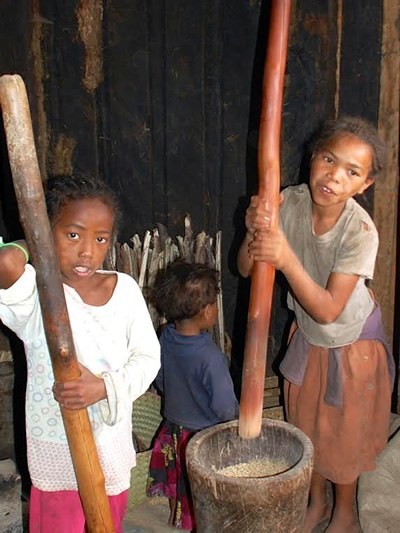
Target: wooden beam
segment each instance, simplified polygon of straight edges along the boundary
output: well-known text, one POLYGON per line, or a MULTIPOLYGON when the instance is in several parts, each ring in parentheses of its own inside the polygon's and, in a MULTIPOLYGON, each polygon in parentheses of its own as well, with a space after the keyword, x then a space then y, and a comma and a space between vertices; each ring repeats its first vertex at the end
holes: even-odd
POLYGON ((374 219, 380 235, 380 246, 378 254, 374 280, 372 285, 382 309, 383 318, 389 342, 393 343, 396 272, 396 253, 398 209, 399 171, 399 103, 400 79, 399 32, 398 24, 400 0, 383 0, 382 7, 383 11, 380 88, 378 129, 388 148, 386 169, 382 177, 375 183, 374 200, 374 219))

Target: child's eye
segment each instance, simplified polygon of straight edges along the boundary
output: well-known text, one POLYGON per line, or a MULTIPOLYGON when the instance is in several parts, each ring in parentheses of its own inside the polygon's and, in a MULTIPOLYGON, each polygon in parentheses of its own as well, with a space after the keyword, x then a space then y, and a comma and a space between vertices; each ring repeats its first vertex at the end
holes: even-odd
POLYGON ((102 243, 100 244, 107 243, 107 239, 104 237, 97 237, 97 242, 102 243))
POLYGON ((324 156, 324 160, 328 163, 330 164, 333 163, 333 159, 329 156, 324 156))
POLYGON ((76 232, 71 232, 67 234, 67 237, 72 240, 76 240, 80 237, 79 236, 76 232))
POLYGON ((350 169, 349 172, 350 176, 354 177, 357 176, 358 178, 359 174, 357 171, 350 169))

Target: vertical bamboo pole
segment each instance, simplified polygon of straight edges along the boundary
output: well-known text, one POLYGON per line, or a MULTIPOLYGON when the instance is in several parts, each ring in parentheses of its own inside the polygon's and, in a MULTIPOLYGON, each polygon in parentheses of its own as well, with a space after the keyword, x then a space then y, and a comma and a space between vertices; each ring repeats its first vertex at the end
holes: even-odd
MULTIPOLYGON (((0 79, 0 103, 3 119, 11 170, 18 204, 21 223, 36 272, 37 283, 46 337, 56 380, 65 381, 76 379, 80 374, 76 356, 57 258, 54 252, 52 235, 46 209, 42 184, 34 141, 28 100, 24 83, 19 75, 2 75, 0 79)), ((99 461, 90 423, 86 409, 78 410, 61 409, 62 415, 79 491, 83 506, 89 533, 112 533, 114 529, 107 496, 105 490, 103 473, 99 461)))
MULTIPOLYGON (((277 226, 278 222, 280 182, 280 140, 284 74, 285 74, 290 16, 290 0, 272 0, 271 5, 269 30, 263 80, 262 105, 259 130, 258 157, 258 194, 266 203, 271 212, 271 227, 277 226)), ((244 438, 255 438, 260 434, 261 428, 268 339, 275 271, 271 265, 256 261, 251 276, 251 284, 242 378, 242 385, 239 418, 239 435, 244 438)))

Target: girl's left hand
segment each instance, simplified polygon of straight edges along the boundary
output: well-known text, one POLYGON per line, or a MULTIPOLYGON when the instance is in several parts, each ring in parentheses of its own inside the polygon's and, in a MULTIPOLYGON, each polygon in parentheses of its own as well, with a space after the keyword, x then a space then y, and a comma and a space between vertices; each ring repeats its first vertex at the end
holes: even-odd
POLYGON ((78 363, 81 371, 80 377, 74 380, 63 382, 55 382, 53 386, 53 391, 54 397, 59 403, 61 407, 77 410, 85 408, 107 397, 104 380, 94 374, 84 366, 78 363))

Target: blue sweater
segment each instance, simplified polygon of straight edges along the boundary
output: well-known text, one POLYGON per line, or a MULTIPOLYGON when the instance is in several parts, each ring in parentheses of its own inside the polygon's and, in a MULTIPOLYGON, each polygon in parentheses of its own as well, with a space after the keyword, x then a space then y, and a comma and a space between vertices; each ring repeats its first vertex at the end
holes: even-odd
POLYGON ((169 324, 164 330, 160 338, 161 352, 161 368, 156 379, 156 384, 164 396, 164 405, 163 416, 169 421, 194 430, 199 430, 226 421, 234 419, 238 413, 238 403, 235 395, 226 357, 216 345, 208 333, 191 336, 185 336, 178 333, 173 325, 169 324))

